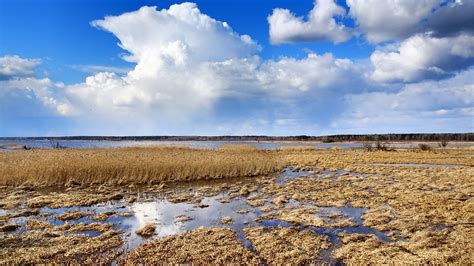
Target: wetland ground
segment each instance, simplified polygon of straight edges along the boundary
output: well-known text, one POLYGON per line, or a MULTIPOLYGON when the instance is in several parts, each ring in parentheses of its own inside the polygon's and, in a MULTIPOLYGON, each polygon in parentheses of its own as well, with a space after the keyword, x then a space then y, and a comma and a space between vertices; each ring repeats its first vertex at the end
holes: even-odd
POLYGON ((229 146, 214 150, 173 147, 66 150, 36 150, 0 152, 0 264, 59 263, 149 264, 161 263, 318 264, 403 264, 412 263, 435 264, 474 264, 474 161, 472 146, 453 149, 434 149, 430 151, 365 151, 359 148, 341 149, 317 149, 313 147, 286 147, 270 150, 263 150, 242 146, 229 146))

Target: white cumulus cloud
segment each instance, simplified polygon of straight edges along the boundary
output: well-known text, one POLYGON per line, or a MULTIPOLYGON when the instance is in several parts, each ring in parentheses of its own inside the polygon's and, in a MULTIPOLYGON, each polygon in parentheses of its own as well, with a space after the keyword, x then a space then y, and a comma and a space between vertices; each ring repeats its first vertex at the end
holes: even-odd
POLYGON ((380 50, 376 50, 371 56, 371 61, 374 67, 372 78, 377 81, 384 82, 414 82, 429 79, 438 79, 447 77, 474 64, 474 36, 465 34, 454 37, 437 38, 426 35, 416 35, 407 39, 394 49, 388 51, 380 50))
POLYGON ((173 5, 168 9, 157 10, 156 7, 143 7, 136 11, 116 16, 111 16, 92 22, 92 25, 112 33, 120 40, 119 45, 129 53, 124 59, 137 65, 123 77, 107 72, 101 72, 87 78, 85 82, 68 87, 67 91, 79 108, 87 112, 91 110, 99 114, 115 116, 126 113, 142 113, 148 111, 158 116, 180 116, 207 110, 222 93, 223 87, 219 79, 214 77, 208 66, 210 63, 252 56, 261 48, 247 35, 240 35, 233 31, 227 23, 218 21, 200 12, 196 5, 191 2, 177 5, 173 5))
POLYGON ((291 43, 326 40, 336 43, 340 43, 346 41, 351 38, 351 34, 343 24, 336 21, 335 16, 343 17, 347 13, 342 7, 337 5, 334 0, 316 0, 314 4, 314 8, 309 12, 307 20, 302 17, 297 17, 287 9, 276 8, 268 18, 270 38, 271 42, 275 44, 286 43, 291 43))
POLYGON ((246 56, 256 53, 260 47, 247 35, 240 35, 233 31, 227 23, 216 20, 202 13, 194 3, 183 3, 170 6, 169 9, 156 10, 156 7, 143 7, 136 11, 127 13, 117 16, 109 16, 101 20, 92 21, 92 25, 113 33, 120 41, 119 45, 131 54, 125 58, 132 62, 139 63, 149 60, 156 60, 157 63, 153 71, 162 64, 171 63, 177 66, 186 64, 190 65, 205 61, 221 61, 232 58, 246 56))
POLYGON ((20 57, 16 55, 7 55, 0 58, 0 80, 7 80, 13 78, 30 77, 35 75, 35 68, 42 62, 38 59, 25 59, 20 57))
MULTIPOLYGON (((94 65, 77 67, 93 73, 80 83, 67 85, 56 83, 47 78, 38 78, 34 71, 40 60, 9 56, 0 58, 0 94, 2 115, 0 121, 4 124, 15 123, 17 117, 51 116, 68 118, 70 132, 77 134, 118 134, 123 135, 164 134, 215 134, 221 132, 228 134, 310 134, 342 132, 382 131, 393 123, 402 131, 417 129, 423 119, 437 124, 431 128, 466 128, 460 125, 472 114, 472 70, 464 70, 473 64, 474 52, 474 39, 465 26, 461 31, 447 29, 425 33, 416 33, 407 39, 377 47, 369 59, 358 61, 336 57, 330 53, 320 54, 310 52, 305 58, 283 57, 276 60, 263 60, 258 54, 260 47, 250 36, 237 33, 227 23, 216 20, 204 14, 193 3, 183 3, 159 10, 154 7, 143 7, 135 11, 94 21, 93 26, 113 34, 127 54, 123 58, 133 65, 129 70, 94 65)), ((351 36, 350 31, 337 22, 334 16, 344 16, 345 11, 333 1, 317 1, 307 20, 296 17, 286 10, 290 24, 307 31, 295 31, 315 40, 323 39, 337 42, 351 36)), ((286 35, 285 41, 298 42, 300 37, 286 35)), ((390 5, 407 4, 403 1, 392 1, 390 5)), ((432 2, 422 0, 427 6, 432 2)), ((394 35, 386 38, 399 38, 394 35)))
POLYGON ((399 90, 391 92, 383 91, 346 95, 346 101, 347 109, 335 123, 341 128, 347 128, 347 132, 377 132, 384 133, 403 132, 408 128, 414 132, 435 132, 456 131, 461 132, 472 131, 474 124, 473 116, 474 110, 474 70, 466 70, 451 78, 439 81, 426 81, 405 85, 399 90))
POLYGON ((36 68, 42 61, 38 59, 26 59, 16 55, 7 55, 0 58, 0 101, 4 107, 9 106, 7 111, 2 112, 2 116, 13 116, 17 115, 34 116, 39 113, 50 112, 54 115, 70 115, 74 113, 74 109, 63 95, 62 84, 56 84, 48 78, 36 78, 36 68), (21 105, 20 102, 33 102, 38 105, 21 105))
POLYGON ((120 40, 119 45, 129 53, 125 59, 136 64, 133 70, 122 76, 108 72, 101 72, 87 78, 85 82, 66 87, 66 93, 71 103, 85 116, 102 117, 106 120, 115 121, 123 119, 139 122, 135 117, 149 118, 162 124, 177 121, 188 123, 189 119, 208 115, 222 99, 254 96, 263 98, 293 95, 308 91, 316 92, 322 89, 330 89, 345 82, 351 77, 357 76, 351 60, 334 58, 331 54, 321 55, 311 54, 305 59, 284 58, 277 61, 262 61, 256 54, 260 48, 249 36, 235 33, 227 23, 218 21, 200 12, 196 5, 191 3, 184 3, 157 11, 155 7, 143 7, 136 11, 95 21, 91 24, 112 33, 120 40))
POLYGON ((295 90, 303 92, 313 90, 332 89, 336 88, 342 92, 348 85, 357 83, 359 73, 355 64, 350 59, 339 59, 330 54, 319 55, 311 53, 305 58, 300 60, 288 57, 283 58, 277 61, 270 61, 266 62, 262 65, 258 74, 259 82, 263 88, 269 88, 281 92, 286 92, 290 94, 294 94, 295 90))
POLYGON ((445 0, 347 0, 347 4, 350 9, 349 13, 357 22, 360 29, 366 36, 369 42, 374 43, 396 39, 403 39, 420 30, 420 22, 432 14, 433 10, 441 4, 445 0))
MULTIPOLYGON (((278 111, 288 104, 297 105, 298 99, 308 100, 319 95, 318 102, 322 110, 327 95, 335 95, 348 84, 360 90, 363 82, 358 68, 351 60, 336 58, 330 54, 319 55, 312 52, 304 59, 284 58, 273 61, 262 60, 257 54, 260 48, 249 36, 235 33, 227 23, 218 21, 200 12, 195 4, 185 3, 158 10, 154 7, 143 7, 136 11, 95 21, 93 25, 112 33, 118 38, 120 46, 129 53, 124 58, 136 66, 127 73, 98 72, 87 77, 84 82, 60 87, 50 81, 37 91, 35 99, 58 114, 74 115, 75 125, 95 129, 82 134, 156 134, 160 132, 174 133, 193 128, 197 124, 200 129, 216 130, 219 124, 226 124, 225 117, 236 123, 245 123, 245 117, 263 115, 257 121, 290 121, 289 112, 278 111)), ((305 103, 302 108, 311 106, 305 103)), ((299 111, 292 111, 295 116, 299 111)), ((16 85, 17 92, 21 89, 16 85)))

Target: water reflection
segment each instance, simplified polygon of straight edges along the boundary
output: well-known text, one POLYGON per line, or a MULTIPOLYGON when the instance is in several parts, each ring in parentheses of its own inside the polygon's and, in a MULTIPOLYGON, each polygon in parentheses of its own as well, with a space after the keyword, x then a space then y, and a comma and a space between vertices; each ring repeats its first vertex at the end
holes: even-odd
MULTIPOLYGON (((358 148, 363 147, 365 143, 359 142, 340 142, 330 143, 308 142, 281 142, 277 141, 273 142, 243 141, 155 141, 136 141, 122 140, 118 141, 104 140, 55 140, 52 142, 47 139, 40 140, 18 139, 4 139, 0 138, 0 150, 20 149, 24 146, 35 148, 52 148, 56 143, 63 147, 70 148, 102 148, 125 147, 137 146, 172 145, 185 146, 195 148, 205 148, 216 149, 223 145, 230 144, 239 144, 252 145, 259 149, 273 149, 281 147, 298 146, 311 146, 322 149, 339 148, 358 148)), ((401 148, 418 148, 418 143, 390 143, 390 147, 401 148)), ((468 147, 474 145, 471 143, 450 143, 450 147, 468 147)), ((429 143, 428 145, 435 147, 437 143, 429 143)))
POLYGON ((325 218, 332 216, 333 214, 337 214, 348 218, 354 222, 358 225, 362 225, 362 217, 364 213, 369 209, 365 208, 360 208, 348 206, 344 206, 346 207, 321 207, 317 208, 321 211, 321 216, 325 218))
POLYGON ((0 139, 0 150, 20 149, 24 146, 32 148, 52 148, 55 143, 58 143, 60 146, 68 148, 103 148, 126 147, 143 147, 161 145, 168 145, 185 146, 193 148, 203 148, 216 149, 223 145, 231 144, 240 145, 252 145, 259 149, 273 149, 281 147, 296 146, 313 146, 317 148, 329 149, 334 147, 349 148, 362 147, 364 143, 340 143, 288 142, 268 142, 246 141, 128 141, 124 140, 120 141, 100 140, 58 140, 53 142, 54 144, 49 140, 26 140, 22 139, 14 140, 10 140, 0 139))
POLYGON ((242 229, 246 226, 258 224, 253 220, 261 214, 258 208, 254 208, 247 205, 244 198, 237 198, 227 203, 221 203, 218 199, 225 195, 223 193, 213 197, 207 197, 202 200, 203 204, 209 206, 204 208, 198 208, 190 203, 172 203, 165 199, 160 199, 150 202, 137 202, 133 204, 131 208, 134 213, 134 217, 124 219, 123 225, 129 233, 129 248, 132 249, 145 240, 134 233, 136 230, 147 223, 153 223, 157 225, 155 238, 159 238, 172 235, 194 229, 201 226, 208 227, 224 226, 234 229, 239 235, 243 237, 242 229), (221 217, 231 217, 232 223, 224 225, 220 224, 221 217), (181 216, 187 216, 191 219, 183 222, 174 219, 181 216), (249 212, 240 214, 236 212, 240 210, 248 210, 249 212))
MULTIPOLYGON (((65 221, 57 220, 56 215, 69 211, 79 211, 89 214, 85 217, 67 221, 69 223, 111 223, 115 229, 122 230, 124 242, 123 248, 125 252, 132 250, 150 239, 157 239, 177 234, 200 227, 228 227, 235 231, 239 239, 247 248, 252 249, 252 243, 246 239, 243 231, 244 227, 260 226, 269 227, 294 227, 302 230, 307 228, 317 234, 328 236, 332 246, 330 250, 323 252, 324 262, 333 262, 330 252, 340 245, 338 232, 371 234, 386 242, 391 241, 382 231, 362 226, 362 215, 368 210, 364 208, 355 208, 351 206, 337 207, 319 207, 307 202, 299 202, 292 199, 286 204, 284 208, 293 208, 308 207, 318 209, 317 215, 331 223, 343 219, 348 219, 354 222, 354 225, 339 228, 302 225, 297 226, 277 219, 262 219, 261 207, 253 207, 247 204, 247 199, 242 196, 237 196, 225 201, 221 199, 229 196, 230 191, 223 191, 214 196, 204 196, 196 194, 202 186, 209 186, 210 183, 194 183, 184 186, 170 187, 164 192, 154 194, 150 192, 145 195, 141 192, 137 194, 137 201, 131 204, 126 203, 125 200, 112 201, 87 207, 78 207, 51 209, 46 207, 40 208, 40 215, 36 216, 14 218, 12 221, 23 226, 17 233, 24 233, 25 229, 24 224, 27 219, 38 219, 48 221, 55 225, 63 225, 65 221), (186 202, 174 203, 168 200, 166 196, 175 195, 185 191, 201 198, 201 203, 198 207, 195 202, 186 202), (155 235, 149 238, 144 238, 135 234, 139 228, 148 223, 153 223, 156 227, 155 235), (106 212, 113 214, 102 220, 95 219, 95 215, 106 212), (226 224, 221 224, 222 217, 229 217, 233 222, 226 224), (189 219, 181 220, 176 217, 189 217, 189 219)), ((275 180, 279 185, 284 186, 288 180, 307 177, 318 178, 324 175, 331 175, 336 176, 358 174, 348 172, 344 170, 336 171, 324 171, 315 169, 310 171, 295 171, 295 168, 287 167, 275 180)), ((80 233, 94 237, 101 234, 96 231, 81 231, 80 233)), ((265 207, 269 205, 272 198, 269 194, 265 207)), ((213 183, 214 185, 219 187, 223 184, 213 183)), ((254 193, 262 193, 260 188, 254 193)), ((230 183, 229 179, 221 182, 230 183)), ((7 211, 0 209, 0 214, 7 211)))
POLYGON ((281 173, 277 178, 277 183, 281 186, 282 186, 287 182, 291 180, 293 180, 299 177, 308 176, 309 176, 312 174, 308 171, 294 171, 294 168, 290 166, 285 168, 284 169, 281 173))

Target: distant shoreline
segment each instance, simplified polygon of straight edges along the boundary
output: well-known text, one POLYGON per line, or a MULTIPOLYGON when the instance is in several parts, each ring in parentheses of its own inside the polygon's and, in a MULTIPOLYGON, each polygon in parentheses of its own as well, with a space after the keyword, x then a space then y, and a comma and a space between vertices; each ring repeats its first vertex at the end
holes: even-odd
POLYGON ((257 142, 280 142, 284 141, 291 142, 321 142, 325 143, 338 142, 384 141, 391 142, 428 142, 445 141, 470 142, 474 142, 474 133, 409 133, 405 134, 372 134, 350 135, 309 136, 304 135, 294 136, 259 136, 255 135, 237 136, 65 136, 43 137, 0 137, 0 140, 14 141, 15 140, 49 140, 56 141, 63 140, 118 141, 244 141, 248 142, 252 141, 257 142))

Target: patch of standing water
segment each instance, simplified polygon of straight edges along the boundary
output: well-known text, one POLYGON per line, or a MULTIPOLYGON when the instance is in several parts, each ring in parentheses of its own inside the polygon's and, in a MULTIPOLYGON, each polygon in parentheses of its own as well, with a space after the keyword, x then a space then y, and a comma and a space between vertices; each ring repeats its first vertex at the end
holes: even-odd
POLYGON ((345 175, 356 177, 363 179, 365 176, 362 174, 351 172, 348 171, 344 169, 341 169, 336 171, 326 170, 322 170, 318 173, 327 176, 332 176, 334 177, 329 179, 335 182, 338 177, 345 175))
POLYGON ((342 243, 338 234, 343 233, 353 234, 354 233, 369 235, 373 235, 381 241, 385 243, 392 242, 384 233, 378 230, 368 227, 362 225, 363 220, 362 217, 364 213, 369 209, 365 208, 360 208, 348 206, 342 207, 320 207, 318 208, 320 212, 317 216, 326 220, 334 214, 350 220, 354 222, 357 226, 348 226, 339 228, 329 227, 317 227, 311 226, 307 228, 313 232, 313 233, 327 237, 331 245, 328 249, 320 251, 319 256, 320 260, 325 264, 328 263, 331 265, 339 265, 343 264, 332 256, 332 252, 342 246, 342 243))
MULTIPOLYGON (((135 216, 124 218, 114 218, 113 222, 119 225, 119 228, 127 232, 125 236, 126 250, 131 250, 148 240, 137 235, 136 230, 145 224, 152 223, 156 225, 156 235, 151 238, 156 239, 188 231, 198 227, 229 227, 235 231, 239 239, 247 248, 252 249, 252 244, 245 237, 242 229, 248 226, 281 227, 293 227, 290 223, 274 219, 268 220, 264 219, 259 223, 254 221, 263 214, 258 208, 247 205, 245 197, 237 197, 228 202, 221 202, 217 200, 228 194, 224 192, 212 197, 204 197, 201 202, 209 207, 200 208, 189 202, 172 203, 164 198, 159 198, 152 201, 142 202, 136 202, 130 207, 135 216), (228 217, 232 218, 232 223, 223 225, 219 223, 222 217, 228 217), (176 217, 190 217, 187 221, 176 221, 176 217), (245 210, 249 212, 238 214, 238 210, 245 210)), ((318 207, 322 215, 328 217, 332 214, 338 214, 355 222, 356 226, 337 228, 322 228, 310 227, 314 233, 330 236, 332 246, 339 246, 337 234, 341 232, 351 233, 372 234, 385 242, 391 241, 381 231, 362 226, 362 216, 367 209, 346 206, 341 208, 333 207, 318 207)), ((289 180, 293 180, 300 177, 313 175, 308 171, 294 171, 292 167, 287 167, 277 178, 276 182, 282 186, 289 180)), ((338 171, 320 171, 324 174, 332 174, 336 175, 353 174, 343 170, 338 171)), ((293 201, 293 205, 297 206, 299 202, 293 201)))
POLYGON ((328 240, 331 244, 329 248, 325 250, 321 250, 319 254, 320 260, 325 264, 329 263, 331 265, 339 265, 343 264, 338 260, 332 256, 333 251, 341 247, 342 243, 338 234, 341 233, 346 233, 353 234, 351 233, 367 234, 371 234, 376 236, 380 240, 385 243, 392 242, 389 238, 379 231, 374 229, 361 226, 355 227, 333 228, 327 228, 309 227, 308 229, 312 231, 313 233, 324 236, 327 236, 328 240))
POLYGON ((449 232, 453 231, 453 227, 452 226, 448 226, 444 224, 437 224, 432 227, 432 230, 437 231, 448 230, 449 232))
MULTIPOLYGON (((341 207, 319 207, 306 202, 299 202, 291 198, 285 207, 289 208, 304 207, 317 208, 318 212, 315 217, 321 218, 329 222, 339 219, 343 220, 347 219, 354 222, 356 226, 334 227, 329 226, 327 227, 317 227, 310 225, 304 225, 300 226, 300 230, 306 229, 311 231, 316 234, 327 237, 330 244, 329 249, 323 250, 318 254, 321 264, 339 265, 342 263, 332 256, 333 251, 342 246, 342 243, 338 234, 343 233, 353 234, 354 233, 369 235, 373 235, 383 242, 388 243, 392 241, 386 234, 376 229, 364 226, 363 225, 363 214, 370 209, 354 207, 348 205, 341 207)), ((291 227, 291 224, 278 225, 278 226, 291 227)), ((267 226, 264 221, 262 225, 267 226)), ((386 233, 396 232, 394 230, 386 233)))
MULTIPOLYGON (((295 225, 276 219, 261 219, 262 213, 258 207, 248 206, 246 197, 238 196, 224 202, 218 200, 229 195, 229 192, 222 192, 214 196, 202 197, 200 207, 193 202, 171 203, 165 196, 181 190, 186 190, 186 188, 170 188, 170 193, 163 193, 141 199, 139 196, 136 202, 128 204, 124 201, 112 201, 87 207, 77 207, 53 209, 45 207, 40 209, 41 216, 24 217, 18 218, 23 226, 27 219, 38 219, 48 221, 55 225, 61 225, 66 222, 54 218, 59 214, 69 211, 79 211, 89 214, 85 217, 67 221, 69 223, 90 223, 94 222, 103 223, 111 223, 114 228, 124 231, 123 238, 124 244, 122 249, 126 252, 134 249, 146 241, 170 236, 191 230, 198 227, 227 227, 232 229, 236 232, 239 239, 248 250, 253 250, 252 243, 246 239, 243 231, 244 227, 262 226, 266 228, 281 227, 296 227, 295 225), (156 227, 155 235, 149 238, 138 236, 136 232, 139 228, 148 223, 153 223, 156 227), (95 220, 94 215, 109 212, 116 213, 103 220, 95 220), (226 224, 220 224, 221 217, 230 217, 233 222, 226 224), (134 214, 130 216, 122 215, 129 212, 134 214), (180 217, 190 217, 185 219, 176 219, 180 217)), ((332 244, 330 250, 321 253, 324 262, 333 264, 337 262, 331 256, 331 251, 341 245, 338 234, 342 232, 351 233, 371 234, 386 242, 391 241, 383 233, 374 229, 362 226, 362 215, 368 209, 345 206, 341 208, 333 207, 320 207, 312 205, 320 210, 319 215, 329 220, 343 218, 352 220, 356 225, 339 228, 327 227, 317 227, 305 225, 297 226, 300 230, 308 229, 317 234, 327 236, 332 244)), ((284 187, 286 181, 295 179, 304 176, 314 176, 320 174, 342 175, 351 174, 344 170, 336 171, 296 171, 291 167, 287 167, 276 179, 277 183, 284 187)), ((74 233, 86 234, 92 237, 98 236, 101 232, 91 231, 78 231, 74 233)), ((287 207, 296 207, 309 203, 300 203, 291 199, 287 207)), ((200 184, 194 184, 192 191, 199 190, 200 184)))
POLYGON ((299 177, 308 176, 309 176, 312 174, 308 171, 294 171, 294 168, 291 166, 289 166, 285 168, 284 169, 281 173, 277 178, 277 183, 281 186, 282 186, 287 182, 291 180, 293 180, 299 177))
POLYGON ((347 206, 343 207, 321 207, 317 208, 322 212, 323 217, 327 217, 333 214, 338 214, 348 218, 353 221, 358 225, 362 225, 362 217, 364 213, 369 209, 365 208, 359 208, 347 206))
MULTIPOLYGON (((86 224, 95 223, 110 223, 116 224, 122 221, 123 217, 119 218, 123 214, 132 210, 122 202, 118 201, 109 201, 111 202, 102 203, 95 205, 83 207, 76 207, 78 206, 71 207, 57 208, 55 209, 47 207, 43 207, 39 209, 39 215, 20 216, 8 219, 10 222, 22 226, 19 230, 12 232, 12 234, 21 234, 29 231, 26 227, 26 222, 29 220, 37 220, 49 222, 54 226, 60 226, 66 223, 71 224, 75 224, 82 223, 86 224), (69 219, 63 220, 57 219, 57 215, 63 214, 67 212, 77 212, 84 213, 86 216, 76 219, 69 219), (115 214, 105 220, 97 220, 93 218, 94 215, 111 211, 115 214)), ((101 234, 99 231, 84 230, 82 231, 75 231, 72 233, 82 233, 91 236, 97 236, 101 234)))
POLYGON ((137 202, 133 204, 131 208, 135 214, 132 218, 124 218, 120 227, 128 232, 127 249, 132 249, 136 247, 145 240, 141 237, 136 235, 135 231, 145 224, 150 223, 156 224, 156 236, 153 238, 159 238, 185 232, 201 226, 208 227, 212 227, 225 226, 234 229, 241 239, 243 237, 243 233, 242 229, 246 226, 254 226, 259 225, 253 220, 261 215, 259 209, 248 206, 244 198, 240 197, 233 200, 227 203, 222 203, 217 200, 224 195, 221 194, 213 197, 205 197, 201 202, 209 207, 204 208, 199 208, 188 202, 178 203, 172 203, 164 199, 160 199, 150 202, 137 202), (221 217, 230 217, 233 222, 225 225, 220 224, 221 217), (176 217, 188 216, 191 220, 183 221, 177 221, 176 217), (246 210, 249 212, 240 214, 236 212, 240 210, 246 210))
POLYGON ((80 230, 82 231, 77 231, 77 233, 86 235, 90 237, 96 237, 101 235, 101 233, 97 231, 89 230, 80 230))
POLYGON ((285 168, 277 178, 277 183, 281 186, 285 185, 289 181, 294 180, 300 177, 330 177, 325 180, 335 181, 339 177, 345 175, 361 178, 366 177, 362 174, 350 172, 344 169, 336 170, 338 171, 325 170, 315 169, 308 171, 305 170, 295 171, 293 167, 289 166, 285 168))
POLYGON ((132 147, 136 146, 145 147, 163 145, 174 146, 184 146, 192 148, 202 148, 217 149, 224 145, 250 145, 263 150, 277 149, 281 147, 302 146, 311 146, 322 149, 329 149, 334 147, 343 148, 352 148, 363 147, 363 143, 342 142, 336 143, 326 143, 291 141, 233 141, 176 141, 154 140, 81 140, 59 139, 49 140, 51 139, 6 138, 0 138, 0 151, 19 149, 23 149, 24 146, 30 148, 51 148, 56 144, 68 148, 76 149, 91 148, 103 148, 126 147, 132 147))
POLYGON ((352 207, 349 205, 342 207, 318 207, 319 212, 315 215, 326 220, 332 220, 331 216, 335 215, 340 218, 349 220, 354 222, 356 226, 347 226, 339 228, 335 228, 331 227, 314 229, 314 231, 320 234, 330 235, 332 234, 336 235, 342 232, 346 233, 350 233, 371 234, 375 236, 380 240, 384 242, 392 242, 385 234, 378 230, 368 227, 363 226, 363 215, 369 209, 365 208, 352 207))
MULTIPOLYGON (((221 194, 216 196, 203 198, 202 203, 210 207, 204 208, 196 208, 192 203, 171 203, 165 199, 161 199, 150 202, 137 202, 132 206, 135 216, 131 218, 125 218, 121 223, 122 229, 128 232, 126 239, 127 245, 126 250, 132 250, 145 241, 145 239, 135 234, 136 230, 146 223, 153 223, 157 225, 156 234, 153 238, 156 239, 188 231, 201 226, 208 227, 228 227, 232 229, 236 232, 239 239, 248 249, 252 250, 252 243, 246 239, 242 229, 248 226, 262 226, 267 228, 280 227, 292 227, 295 225, 275 219, 263 220, 259 223, 253 221, 262 215, 258 208, 251 207, 246 204, 245 198, 239 197, 227 203, 222 203, 217 200, 225 194, 221 194), (225 216, 232 218, 233 222, 225 225, 220 224, 220 218, 225 216), (192 219, 185 222, 176 222, 175 218, 181 216, 186 216, 192 219), (237 210, 248 210, 248 213, 238 214, 237 210)), ((331 246, 330 250, 321 253, 324 262, 333 264, 338 262, 331 255, 332 251, 341 246, 338 233, 349 233, 372 234, 382 241, 387 242, 392 241, 385 234, 375 229, 362 226, 362 216, 367 209, 347 206, 341 208, 333 207, 322 207, 318 208, 323 216, 328 216, 332 214, 339 214, 352 220, 356 223, 356 226, 351 226, 339 228, 322 228, 310 226, 301 226, 300 230, 307 229, 311 230, 315 234, 328 236, 331 246)))

